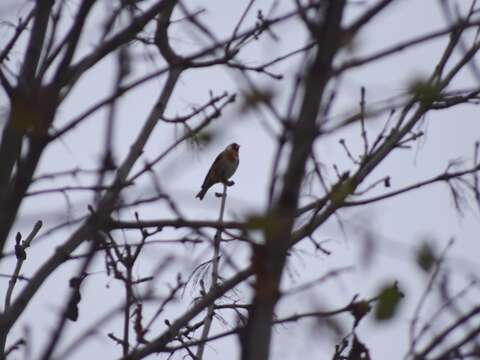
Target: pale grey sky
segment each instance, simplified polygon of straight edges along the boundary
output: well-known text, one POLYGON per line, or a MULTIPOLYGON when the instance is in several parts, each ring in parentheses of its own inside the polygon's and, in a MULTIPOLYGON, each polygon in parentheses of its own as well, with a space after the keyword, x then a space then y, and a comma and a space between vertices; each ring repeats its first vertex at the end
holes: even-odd
MULTIPOLYGON (((479 214, 474 206, 463 218, 459 217, 446 186, 439 184, 369 206, 339 212, 347 233, 343 233, 334 219, 316 233, 316 239, 333 239, 325 246, 333 252, 330 257, 314 254, 312 245, 305 241, 296 248, 285 275, 285 285, 305 282, 335 268, 353 265, 355 270, 321 286, 316 291, 282 300, 277 308, 280 317, 300 310, 300 305, 310 308, 333 308, 346 304, 357 292, 362 297, 372 297, 384 281, 398 280, 407 295, 394 322, 380 325, 368 319, 362 322, 357 332, 370 349, 373 359, 401 359, 406 352, 408 337, 407 326, 426 279, 414 262, 414 249, 425 235, 434 238, 438 249, 443 249, 451 237, 457 239, 450 253, 454 264, 460 264, 463 272, 478 272, 478 244, 479 214), (370 266, 362 266, 363 231, 371 232, 379 251, 371 253, 370 266)), ((261 125, 261 115, 274 127, 267 113, 240 112, 241 97, 212 126, 219 135, 211 146, 200 152, 182 146, 155 170, 163 187, 176 199, 187 218, 217 219, 219 201, 210 194, 202 203, 194 197, 211 162, 219 151, 232 141, 240 143, 240 166, 233 178, 237 184, 230 189, 227 204, 227 218, 240 220, 265 208, 274 142, 261 125)), ((423 124, 428 136, 410 150, 396 151, 366 180, 370 183, 386 175, 390 175, 393 190, 442 173, 449 160, 459 158, 472 160, 474 141, 479 140, 478 108, 468 106, 431 113, 423 124)), ((358 107, 360 86, 367 87, 367 101, 383 100, 406 91, 412 78, 429 75, 446 42, 442 39, 389 57, 357 71, 349 72, 342 82, 342 88, 333 112, 341 115, 358 107)), ((360 34, 353 54, 367 54, 413 36, 441 28, 445 23, 436 0, 399 0, 360 34)), ((90 168, 99 161, 106 111, 100 111, 71 134, 48 149, 38 173, 80 166, 90 168)), ((31 327, 34 351, 42 348, 55 323, 53 315, 63 303, 66 286, 77 265, 67 264, 46 282, 12 332, 12 341, 21 336, 25 325, 31 327)), ((216 94, 226 91, 240 93, 244 85, 234 71, 218 67, 213 69, 189 71, 183 75, 166 112, 171 116, 188 112, 192 105, 200 105, 208 99, 210 89, 216 94)), ((330 359, 333 351, 332 343, 321 341, 326 332, 307 320, 274 328, 272 359, 330 359)), ((115 155, 118 162, 122 160, 160 91, 164 78, 153 80, 122 99, 118 111, 115 155)), ((95 319, 122 301, 122 291, 118 283, 98 273, 86 281, 78 322, 69 324, 62 348, 95 319)), ((59 124, 68 121, 111 90, 114 59, 110 57, 89 72, 62 107, 59 116, 59 124)), ((205 248, 174 248, 162 245, 149 248, 134 273, 145 277, 168 254, 178 256, 166 275, 155 282, 159 294, 168 292, 167 281, 173 282, 177 272, 187 273, 206 258, 205 248)), ((29 201, 22 209, 22 214, 15 231, 27 232, 33 219, 42 218, 47 229, 59 222, 85 212, 89 199, 83 194, 71 195, 75 211, 71 214, 47 215, 65 207, 65 199, 60 195, 48 195, 29 201)), ((272 58, 306 42, 306 33, 298 24, 287 22, 276 29, 282 41, 260 41, 239 56, 254 63, 272 58)), ((220 39, 228 36, 248 1, 209 0, 208 5, 202 1, 186 1, 191 10, 207 5, 209 11, 201 17, 220 39)), ((337 141, 343 137, 353 149, 361 149, 360 129, 353 125, 316 143, 316 153, 333 180, 332 164, 337 164, 342 171, 353 167, 337 141)), ((110 332, 121 334, 121 322, 119 318, 99 330, 100 336, 76 353, 73 359, 99 358, 117 358, 121 349, 105 336, 110 332)), ((52 237, 42 238, 31 248, 23 273, 28 277, 76 227, 72 227, 52 237)), ((278 92, 280 109, 285 109, 284 99, 300 56, 272 69, 286 75, 287 80, 277 81, 258 75, 251 77, 278 92)), ((160 126, 147 145, 144 159, 152 159, 169 146, 178 135, 173 127, 160 126)), ((230 338, 213 342, 206 350, 206 359, 234 359, 238 353, 237 338, 230 338)), ((191 52, 199 43, 181 22, 172 26, 173 45, 185 53, 191 52)), ((139 57, 134 60, 134 78, 158 68, 162 62, 139 57)), ((172 216, 163 205, 152 204, 139 210, 143 219, 155 219, 172 216)), ((241 269, 247 265, 248 253, 242 245, 227 245, 226 252, 235 254, 235 261, 241 269)), ((131 198, 149 196, 151 185, 146 178, 135 185, 131 198)), ((191 301, 192 291, 188 288, 181 302, 167 314, 169 319, 182 312, 191 301)), ((465 71, 455 84, 459 89, 476 84, 470 72, 465 71)), ((98 6, 97 15, 90 23, 92 35, 98 28, 102 6, 98 6)), ((379 130, 385 116, 368 122, 369 131, 379 130)), ((291 7, 294 1, 279 1, 278 14, 291 7)), ((350 328, 352 319, 343 315, 340 320, 346 331, 350 328)), ((11 271, 13 262, 7 261, 0 268, 3 274, 11 271)), ((348 19, 365 8, 357 4, 351 8, 348 19)), ((257 3, 256 8, 269 9, 270 0, 257 3)), ((88 49, 94 41, 91 37, 83 39, 84 49, 88 49)), ((244 25, 249 27, 255 22, 253 10, 244 25)), ((244 286, 240 296, 248 301, 250 291, 244 286)), ((94 269, 104 270, 103 261, 99 257, 94 269)), ((216 325, 213 332, 225 330, 229 325, 216 325)), ((158 237, 169 238, 174 233, 165 231, 158 237)), ((126 213, 121 217, 133 220, 133 213, 126 213)), ((470 2, 457 1, 462 8, 470 2)), ((458 286, 464 284, 462 277, 458 276, 458 286)), ((137 232, 127 232, 134 240, 137 232)), ((3 281, 0 285, 4 290, 8 282, 3 281)), ((144 50, 139 44, 136 54, 144 50)), ((343 59, 352 55, 345 52, 343 59)))

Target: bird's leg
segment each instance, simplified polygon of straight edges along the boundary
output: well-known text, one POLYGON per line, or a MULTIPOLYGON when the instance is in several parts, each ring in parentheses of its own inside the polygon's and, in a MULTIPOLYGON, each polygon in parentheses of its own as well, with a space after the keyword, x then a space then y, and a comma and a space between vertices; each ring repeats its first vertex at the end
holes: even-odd
MULTIPOLYGON (((234 185, 235 183, 234 181, 230 180, 223 180, 222 183, 223 184, 228 187, 230 187, 234 185)), ((224 195, 221 193, 215 193, 216 196, 220 198, 221 197, 224 195)))

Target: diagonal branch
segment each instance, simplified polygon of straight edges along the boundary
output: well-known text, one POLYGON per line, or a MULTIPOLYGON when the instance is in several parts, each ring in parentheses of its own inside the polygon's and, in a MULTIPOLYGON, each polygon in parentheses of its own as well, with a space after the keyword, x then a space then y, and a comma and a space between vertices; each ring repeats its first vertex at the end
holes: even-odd
MULTIPOLYGON (((100 201, 95 213, 89 216, 83 223, 70 237, 63 245, 57 248, 55 252, 38 270, 32 279, 19 295, 17 299, 12 305, 9 310, 0 316, 0 335, 10 329, 17 320, 45 280, 53 273, 84 240, 88 238, 91 233, 102 227, 108 222, 109 216, 117 204, 118 197, 128 175, 136 162, 141 155, 144 147, 152 133, 158 121, 163 115, 169 100, 182 71, 182 68, 171 68, 167 79, 163 89, 158 99, 154 105, 142 129, 130 149, 130 151, 117 172, 111 188, 100 201)), ((172 2, 164 1, 156 5, 160 7, 157 10, 163 9, 163 6, 169 5, 173 7, 172 2)), ((169 17, 172 11, 168 11, 167 14, 169 17)), ((168 21, 163 25, 168 26, 168 21)), ((168 38, 162 40, 167 42, 168 38)))
POLYGON ((159 14, 163 13, 167 7, 174 6, 178 0, 162 0, 153 5, 139 16, 133 19, 127 27, 107 41, 103 42, 91 53, 86 56, 75 64, 69 67, 66 71, 63 79, 65 83, 74 83, 84 72, 97 63, 106 56, 115 50, 120 46, 134 39, 136 34, 144 28, 146 24, 159 14))
POLYGON ((125 360, 136 360, 141 359, 151 354, 160 352, 165 350, 167 344, 174 339, 178 332, 200 313, 218 298, 247 279, 254 273, 251 267, 239 272, 234 276, 228 280, 224 281, 221 285, 213 289, 199 300, 195 302, 193 306, 175 321, 161 334, 154 340, 144 347, 131 353, 122 359, 125 360))

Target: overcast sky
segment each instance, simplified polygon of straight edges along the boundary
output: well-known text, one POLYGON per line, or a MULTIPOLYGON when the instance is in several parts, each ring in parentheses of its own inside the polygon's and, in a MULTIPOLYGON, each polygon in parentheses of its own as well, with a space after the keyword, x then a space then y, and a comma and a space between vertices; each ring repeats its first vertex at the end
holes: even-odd
MULTIPOLYGON (((362 322, 357 332, 370 349, 373 359, 399 359, 406 351, 409 321, 426 279, 414 262, 415 249, 425 237, 434 240, 438 249, 443 249, 451 237, 456 240, 449 257, 462 276, 454 277, 460 287, 465 275, 479 270, 478 212, 474 206, 461 217, 456 213, 448 188, 442 183, 376 204, 356 209, 342 210, 339 215, 344 227, 343 232, 334 218, 315 234, 318 240, 331 239, 325 246, 333 253, 329 257, 316 253, 310 243, 303 243, 293 252, 285 276, 285 286, 303 283, 336 268, 352 265, 355 269, 319 287, 317 291, 286 298, 278 304, 279 316, 306 309, 328 309, 345 305, 356 293, 363 297, 372 297, 384 282, 398 280, 406 296, 395 322, 379 325, 370 319, 362 322), (376 251, 368 251, 369 264, 365 260, 365 234, 371 234, 376 251)), ((210 192, 202 203, 194 198, 213 159, 225 146, 234 141, 240 144, 240 167, 232 179, 237 183, 228 190, 227 218, 240 220, 265 209, 274 141, 261 124, 264 120, 275 126, 266 112, 242 112, 240 96, 236 105, 230 108, 213 124, 212 131, 217 135, 211 145, 200 151, 182 145, 155 169, 162 187, 180 204, 185 215, 192 218, 217 219, 219 200, 210 192)), ((389 174, 394 189, 443 173, 449 160, 461 158, 471 162, 475 140, 479 140, 478 108, 469 105, 429 114, 423 124, 427 136, 410 150, 396 151, 367 179, 367 184, 389 174)), ((361 85, 367 88, 367 101, 373 103, 406 92, 412 79, 429 76, 445 44, 443 39, 398 54, 348 74, 343 80, 340 95, 332 112, 340 116, 357 108, 361 85)), ((361 32, 352 51, 357 55, 369 53, 413 36, 441 28, 445 23, 436 0, 399 0, 361 32)), ((101 110, 76 130, 48 149, 38 173, 78 167, 90 168, 99 163, 103 125, 107 113, 101 110)), ((194 106, 208 101, 210 89, 216 94, 241 92, 246 86, 234 71, 217 67, 213 69, 189 71, 183 75, 168 106, 167 114, 171 116, 185 114, 194 106)), ((52 330, 52 316, 63 302, 68 280, 78 267, 71 264, 63 267, 45 283, 12 332, 10 341, 17 339, 27 325, 31 327, 34 349, 39 349, 52 330)), ((328 332, 315 326, 315 321, 303 321, 274 328, 272 359, 319 359, 330 359, 333 351, 332 343, 321 341, 328 332)), ((160 91, 164 78, 152 81, 122 98, 118 112, 115 154, 118 163, 122 160, 160 91)), ((80 321, 69 325, 63 345, 67 344, 83 329, 113 306, 122 302, 120 285, 101 273, 88 279, 80 307, 80 321)), ((111 56, 87 74, 59 112, 58 125, 68 121, 111 91, 115 59, 111 56)), ((204 248, 156 246, 148 249, 134 273, 144 277, 169 254, 178 256, 165 275, 156 281, 158 294, 166 293, 177 272, 186 273, 206 259, 209 253, 204 248)), ((50 195, 31 200, 24 207, 14 231, 28 232, 33 220, 42 219, 45 223, 44 229, 84 213, 91 199, 84 194, 73 194, 70 199, 73 204, 72 213, 58 212, 67 205, 62 195, 50 195)), ((287 22, 275 28, 282 41, 267 39, 248 48, 240 57, 251 62, 273 58, 306 41, 306 33, 297 23, 287 22)), ((337 164, 341 170, 352 169, 352 164, 338 143, 341 137, 355 150, 361 147, 359 127, 349 127, 326 138, 316 145, 316 154, 333 181, 332 165, 337 164)), ((228 36, 248 1, 209 0, 207 12, 201 17, 221 40, 228 36)), ((75 354, 74 359, 118 357, 121 349, 105 336, 110 332, 121 334, 121 322, 119 318, 100 330, 100 336, 75 354)), ((41 238, 31 249, 23 272, 27 277, 41 264, 75 227, 54 236, 41 238)), ((273 69, 287 76, 282 82, 258 75, 252 77, 275 91, 281 109, 295 70, 302 57, 297 57, 273 69)), ((143 160, 152 159, 173 143, 181 130, 163 126, 157 128, 146 148, 143 160)), ((171 26, 172 46, 187 54, 202 44, 182 22, 171 26)), ((206 359, 234 359, 238 353, 237 338, 216 341, 206 348, 206 359)), ((139 56, 143 47, 138 44, 135 54, 133 79, 160 67, 163 63, 139 56)), ((153 204, 140 209, 142 220, 172 217, 164 205, 153 204)), ((90 49, 104 6, 97 6, 97 11, 89 23, 90 36, 83 38, 83 51, 90 49)), ((225 252, 235 254, 235 261, 240 268, 247 266, 248 252, 241 246, 229 244, 225 252)), ((153 190, 147 176, 131 190, 130 198, 146 197, 153 190)), ((195 293, 188 287, 183 299, 167 316, 171 320, 187 306, 195 293)), ((454 85, 459 88, 475 85, 475 79, 465 70, 454 85)), ((280 1, 276 10, 279 15, 292 6, 293 1, 280 1)), ((380 129, 385 117, 367 123, 370 132, 380 129)), ((0 267, 1 273, 10 273, 14 266, 8 260, 0 267)), ((344 316, 339 318, 346 331, 351 327, 351 318, 344 316)), ((190 10, 206 5, 203 1, 187 1, 190 10)), ((271 0, 257 1, 256 8, 269 9, 271 0)), ((351 6, 347 21, 365 6, 351 6)), ((245 20, 245 28, 255 23, 255 11, 245 20)), ((99 271, 105 270, 100 257, 93 268, 99 271)), ((250 292, 244 286, 240 296, 246 301, 250 292)), ((168 239, 174 235, 166 230, 158 237, 168 239)), ((133 212, 122 214, 123 219, 133 220, 133 212)), ((214 332, 227 329, 229 325, 214 326, 214 332)), ((11 16, 25 13, 23 9, 9 12, 11 16)), ((125 236, 136 239, 137 232, 128 232, 125 236)), ((3 290, 8 285, 5 279, 0 285, 3 290)), ((459 1, 460 5, 467 7, 468 1, 459 1)), ((353 55, 344 52, 343 59, 353 55)))

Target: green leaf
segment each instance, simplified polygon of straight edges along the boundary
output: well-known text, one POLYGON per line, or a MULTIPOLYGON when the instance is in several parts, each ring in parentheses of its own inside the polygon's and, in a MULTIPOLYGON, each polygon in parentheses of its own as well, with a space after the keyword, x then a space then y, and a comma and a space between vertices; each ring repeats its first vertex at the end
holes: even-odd
POLYGON ((430 243, 426 241, 425 240, 417 251, 416 256, 416 261, 419 267, 424 271, 428 273, 431 270, 437 259, 434 249, 430 243))
POLYGON ((399 289, 396 281, 393 285, 386 285, 381 288, 375 308, 375 317, 377 321, 383 321, 392 319, 397 311, 399 304, 404 295, 399 289))
POLYGON ((437 84, 433 84, 427 81, 419 79, 415 79, 410 85, 409 89, 411 94, 418 98, 422 104, 422 105, 426 106, 430 105, 441 98, 441 87, 437 84))
MULTIPOLYGON (((204 130, 188 138, 188 145, 194 149, 201 149, 207 146, 213 142, 217 135, 215 132, 211 131, 204 130)), ((186 129, 186 133, 188 134, 189 129, 186 129)))
POLYGON ((272 218, 267 216, 255 215, 253 215, 248 218, 247 223, 247 227, 251 229, 265 230, 266 229, 274 225, 274 222, 272 218))
POLYGON ((245 112, 254 109, 258 108, 261 104, 266 103, 270 103, 273 99, 275 97, 275 93, 273 89, 269 87, 264 87, 266 88, 251 90, 253 91, 243 93, 242 102, 240 109, 240 112, 244 113, 245 112))
POLYGON ((337 206, 338 206, 342 205, 346 198, 352 193, 354 189, 352 183, 348 179, 335 184, 333 187, 330 194, 330 199, 333 204, 337 206))

